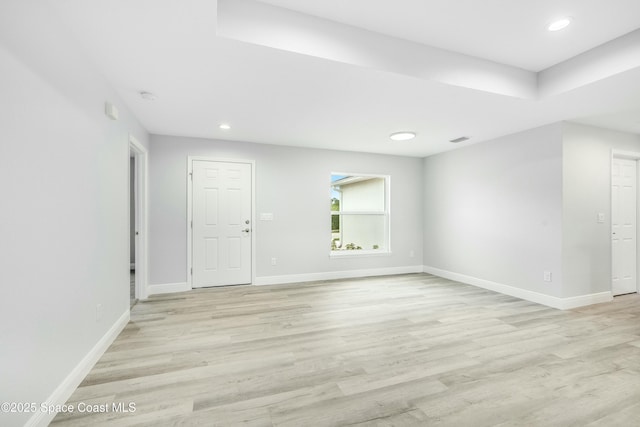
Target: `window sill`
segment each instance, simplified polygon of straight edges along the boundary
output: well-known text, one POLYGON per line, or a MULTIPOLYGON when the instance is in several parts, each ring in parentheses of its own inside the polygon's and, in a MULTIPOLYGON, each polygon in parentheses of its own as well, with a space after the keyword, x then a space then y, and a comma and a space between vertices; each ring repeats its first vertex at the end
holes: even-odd
POLYGON ((370 257, 385 256, 389 256, 393 253, 390 251, 378 251, 356 250, 347 250, 343 251, 331 251, 329 257, 332 258, 351 258, 370 257))

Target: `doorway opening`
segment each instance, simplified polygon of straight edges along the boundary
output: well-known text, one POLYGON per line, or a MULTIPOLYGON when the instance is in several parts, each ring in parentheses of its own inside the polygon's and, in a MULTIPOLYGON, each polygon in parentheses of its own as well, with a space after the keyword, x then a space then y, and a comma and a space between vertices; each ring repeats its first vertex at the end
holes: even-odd
POLYGON ((135 178, 136 174, 135 163, 135 154, 130 148, 129 153, 129 219, 130 260, 130 285, 129 289, 130 303, 130 307, 133 307, 138 300, 137 298, 136 285, 136 261, 135 257, 136 253, 136 182, 135 178))
POLYGON ((129 274, 130 279, 129 286, 130 308, 138 301, 147 299, 147 212, 147 170, 148 154, 146 148, 130 134, 129 139, 129 155, 128 159, 129 179, 130 226, 129 231, 130 241, 129 274))

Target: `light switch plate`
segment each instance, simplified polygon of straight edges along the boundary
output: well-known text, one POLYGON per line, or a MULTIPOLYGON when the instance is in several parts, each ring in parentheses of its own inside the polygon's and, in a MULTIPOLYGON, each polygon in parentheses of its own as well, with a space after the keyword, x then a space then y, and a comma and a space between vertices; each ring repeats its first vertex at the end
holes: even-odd
POLYGON ((603 213, 598 213, 597 216, 597 222, 600 223, 604 223, 605 219, 605 214, 603 213))
POLYGON ((273 213, 260 213, 259 218, 262 221, 272 221, 273 219, 273 213))

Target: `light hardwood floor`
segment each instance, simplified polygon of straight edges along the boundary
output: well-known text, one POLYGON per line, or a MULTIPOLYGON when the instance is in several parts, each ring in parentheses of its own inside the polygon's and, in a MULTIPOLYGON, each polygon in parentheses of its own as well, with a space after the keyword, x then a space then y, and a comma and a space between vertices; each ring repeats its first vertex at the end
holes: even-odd
POLYGON ((135 403, 135 413, 59 414, 54 421, 55 426, 123 425, 290 426, 300 427, 358 425, 371 426, 640 426, 640 296, 633 295, 618 297, 612 302, 569 311, 561 311, 426 274, 260 287, 249 286, 206 289, 154 297, 133 307, 130 323, 68 401, 73 404, 135 403))

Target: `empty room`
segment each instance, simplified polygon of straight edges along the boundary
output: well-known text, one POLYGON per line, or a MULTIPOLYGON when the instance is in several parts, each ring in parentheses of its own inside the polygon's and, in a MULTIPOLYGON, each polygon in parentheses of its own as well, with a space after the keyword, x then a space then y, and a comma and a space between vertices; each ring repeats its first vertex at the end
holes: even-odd
POLYGON ((383 0, 1 0, 0 5, 0 177, 2 201, 0 228, 0 426, 23 426, 623 426, 640 425, 639 167, 640 153, 640 1, 383 0))

